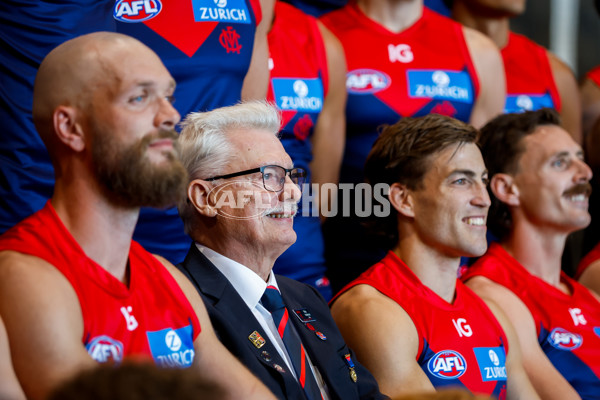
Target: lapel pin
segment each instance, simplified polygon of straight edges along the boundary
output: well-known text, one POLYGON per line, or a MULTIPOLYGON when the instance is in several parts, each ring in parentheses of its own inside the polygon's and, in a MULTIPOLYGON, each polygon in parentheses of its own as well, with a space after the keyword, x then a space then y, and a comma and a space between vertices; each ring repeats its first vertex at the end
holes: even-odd
POLYGON ((280 365, 275 363, 274 365, 273 363, 273 366, 277 371, 281 373, 285 373, 285 371, 280 365))
POLYGON ((355 365, 352 360, 350 355, 349 353, 344 356, 347 365, 348 365, 350 377, 352 381, 356 383, 357 381, 357 375, 355 369, 355 365))
POLYGON ((312 324, 308 323, 305 323, 305 326, 314 333, 320 339, 324 341, 327 339, 325 335, 321 332, 315 329, 315 328, 312 324))
POLYGON ((271 361, 271 357, 270 353, 269 353, 266 351, 262 351, 261 356, 266 362, 267 362, 271 361))
POLYGON ((300 320, 301 322, 305 324, 309 322, 312 322, 317 321, 307 309, 294 309, 293 312, 300 320))
POLYGON ((260 349, 266 342, 264 338, 256 331, 253 331, 248 337, 248 338, 256 348, 260 349))

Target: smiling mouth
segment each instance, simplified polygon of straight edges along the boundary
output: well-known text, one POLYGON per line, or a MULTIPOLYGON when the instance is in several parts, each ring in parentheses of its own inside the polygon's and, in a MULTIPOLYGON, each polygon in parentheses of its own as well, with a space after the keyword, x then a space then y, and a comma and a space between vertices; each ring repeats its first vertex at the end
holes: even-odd
POLYGON ((587 201, 588 197, 587 194, 581 193, 582 194, 578 194, 569 196, 565 196, 569 201, 574 202, 583 202, 587 201))
POLYGON ((273 210, 266 213, 265 216, 270 218, 281 219, 290 218, 294 218, 297 213, 297 209, 295 207, 294 209, 288 210, 273 210))
POLYGON ((150 143, 149 147, 155 148, 156 147, 168 147, 172 148, 173 146, 173 140, 171 139, 158 139, 160 140, 156 140, 150 143))
POLYGON ((484 217, 466 217, 468 218, 464 218, 463 220, 466 224, 474 226, 485 226, 486 224, 486 218, 484 217))

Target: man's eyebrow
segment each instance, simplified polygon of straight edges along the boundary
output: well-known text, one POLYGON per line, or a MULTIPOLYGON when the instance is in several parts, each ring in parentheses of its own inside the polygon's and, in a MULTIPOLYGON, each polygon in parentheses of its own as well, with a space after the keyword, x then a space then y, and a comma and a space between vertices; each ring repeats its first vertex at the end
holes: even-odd
MULTIPOLYGON (((452 172, 448 175, 449 177, 455 175, 465 175, 469 177, 476 177, 477 175, 473 170, 465 169, 458 169, 451 171, 452 172)), ((485 172, 487 173, 487 169, 485 172)))
POLYGON ((554 153, 551 157, 551 158, 555 158, 564 157, 569 155, 569 152, 567 151, 560 151, 556 153, 554 153))
MULTIPOLYGON (((147 81, 143 80, 145 81, 139 81, 135 82, 135 86, 142 87, 155 87, 157 86, 157 82, 150 80, 151 81, 147 81)), ((170 80, 167 87, 169 89, 173 89, 176 87, 176 83, 174 80, 170 80)))

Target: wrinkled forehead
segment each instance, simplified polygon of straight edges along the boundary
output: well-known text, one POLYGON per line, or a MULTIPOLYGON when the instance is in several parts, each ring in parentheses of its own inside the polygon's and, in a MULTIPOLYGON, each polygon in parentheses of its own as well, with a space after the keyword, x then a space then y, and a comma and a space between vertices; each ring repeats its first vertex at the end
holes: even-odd
POLYGON ((107 83, 113 83, 119 86, 126 86, 143 82, 155 84, 159 86, 174 86, 174 81, 170 74, 158 56, 151 50, 140 43, 132 42, 128 42, 127 45, 123 45, 111 46, 104 52, 98 56, 99 72, 103 79, 108 79, 107 83))
POLYGON ((482 155, 476 143, 466 142, 452 144, 429 156, 430 169, 437 169, 440 171, 451 171, 459 168, 467 168, 481 170, 485 169, 485 167, 482 155))
POLYGON ((524 137, 522 140, 524 150, 520 157, 519 164, 523 166, 530 164, 540 164, 551 158, 557 154, 566 153, 574 155, 579 155, 582 151, 581 146, 573 140, 569 133, 562 128, 556 125, 544 125, 538 127, 534 132, 524 137))
POLYGON ((271 164, 279 165, 287 168, 292 166, 292 162, 279 139, 274 133, 260 129, 237 129, 231 133, 231 141, 234 146, 234 161, 243 164, 249 168, 271 164))

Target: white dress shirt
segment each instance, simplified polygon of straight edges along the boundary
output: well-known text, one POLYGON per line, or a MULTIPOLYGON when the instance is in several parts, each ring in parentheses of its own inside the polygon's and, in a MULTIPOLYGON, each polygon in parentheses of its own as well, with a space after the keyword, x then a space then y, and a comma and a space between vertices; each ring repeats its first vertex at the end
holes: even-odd
MULTIPOLYGON (((203 245, 196 243, 198 249, 228 280, 249 308, 282 358, 286 363, 287 369, 297 379, 291 360, 282 339, 279 335, 271 314, 260 302, 262 296, 268 285, 279 288, 276 281, 275 274, 270 273, 266 283, 258 274, 247 267, 231 259, 226 257, 203 245)), ((310 367, 313 372, 324 399, 326 400, 330 399, 327 387, 320 374, 312 362, 306 353, 310 367)), ((290 325, 290 329, 294 329, 294 325, 290 325)))

